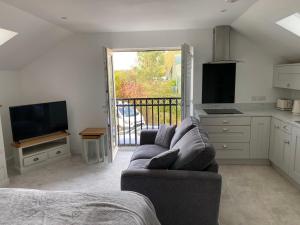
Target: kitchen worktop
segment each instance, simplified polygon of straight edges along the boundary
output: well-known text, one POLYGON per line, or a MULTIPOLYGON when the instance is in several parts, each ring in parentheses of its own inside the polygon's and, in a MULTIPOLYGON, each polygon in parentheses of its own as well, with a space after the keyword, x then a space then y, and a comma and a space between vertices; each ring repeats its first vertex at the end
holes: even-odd
POLYGON ((252 108, 249 107, 245 109, 238 107, 232 107, 230 108, 235 108, 243 113, 241 114, 208 114, 202 109, 196 109, 195 111, 195 115, 201 117, 251 117, 268 116, 276 118, 280 120, 282 120, 296 126, 300 127, 300 124, 299 124, 294 121, 300 121, 300 114, 299 116, 295 115, 290 111, 283 111, 279 110, 274 107, 263 108, 257 107, 256 109, 252 108))

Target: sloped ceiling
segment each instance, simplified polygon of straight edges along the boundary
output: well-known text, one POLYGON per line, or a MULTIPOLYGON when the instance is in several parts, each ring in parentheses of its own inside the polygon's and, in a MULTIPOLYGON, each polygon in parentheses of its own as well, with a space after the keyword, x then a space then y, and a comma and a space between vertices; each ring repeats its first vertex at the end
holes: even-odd
POLYGON ((108 32, 166 30, 190 29, 197 28, 209 28, 218 25, 230 24, 250 7, 257 0, 240 0, 234 3, 228 3, 224 0, 2 0, 7 3, 29 12, 42 18, 71 30, 79 32, 108 32), (67 17, 67 20, 62 20, 61 17, 67 17), (226 13, 219 12, 225 9, 226 13))
POLYGON ((0 70, 12 70, 19 69, 28 64, 55 45, 61 40, 68 36, 71 32, 65 29, 25 12, 0 1, 0 28, 11 30, 19 33, 18 35, 0 47, 0 70))
POLYGON ((232 25, 236 30, 244 35, 258 44, 267 51, 273 55, 277 57, 283 57, 282 62, 300 62, 300 37, 297 36, 284 29, 276 24, 277 21, 288 16, 300 11, 300 0, 259 0, 244 13, 240 18, 235 21, 232 25))
POLYGON ((227 3, 223 0, 111 0, 37 0, 0 0, 0 28, 16 31, 20 34, 0 47, 0 70, 10 70, 22 68, 41 55, 73 32, 131 31, 148 30, 206 28, 218 25, 231 24, 239 32, 259 45, 274 56, 283 58, 283 62, 300 62, 300 38, 276 25, 276 21, 300 11, 300 0, 241 0, 232 4, 227 3), (226 13, 220 13, 221 9, 227 9, 226 13), (61 20, 65 15, 68 20, 61 20))

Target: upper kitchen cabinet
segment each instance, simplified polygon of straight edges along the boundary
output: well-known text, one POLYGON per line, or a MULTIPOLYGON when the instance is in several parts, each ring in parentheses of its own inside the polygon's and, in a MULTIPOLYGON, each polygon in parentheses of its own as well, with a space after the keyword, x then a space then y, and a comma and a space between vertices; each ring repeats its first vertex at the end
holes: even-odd
POLYGON ((296 63, 298 64, 289 64, 275 65, 274 68, 274 72, 273 85, 274 87, 285 88, 289 89, 300 90, 300 63, 296 63))

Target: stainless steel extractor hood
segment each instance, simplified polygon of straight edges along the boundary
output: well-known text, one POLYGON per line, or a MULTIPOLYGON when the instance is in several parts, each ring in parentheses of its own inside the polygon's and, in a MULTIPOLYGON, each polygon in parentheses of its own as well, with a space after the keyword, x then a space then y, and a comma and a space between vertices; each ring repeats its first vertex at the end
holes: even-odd
POLYGON ((212 63, 235 63, 239 61, 231 58, 231 34, 232 28, 229 26, 226 25, 222 26, 218 26, 214 28, 213 33, 213 59, 212 63))

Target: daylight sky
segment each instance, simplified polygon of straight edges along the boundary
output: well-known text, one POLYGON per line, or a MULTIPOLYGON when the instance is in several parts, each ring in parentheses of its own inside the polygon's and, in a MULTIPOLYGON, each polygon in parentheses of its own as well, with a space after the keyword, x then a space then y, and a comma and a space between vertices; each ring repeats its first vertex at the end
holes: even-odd
POLYGON ((138 60, 137 59, 137 52, 114 52, 113 55, 113 62, 114 70, 129 70, 137 65, 138 60))

